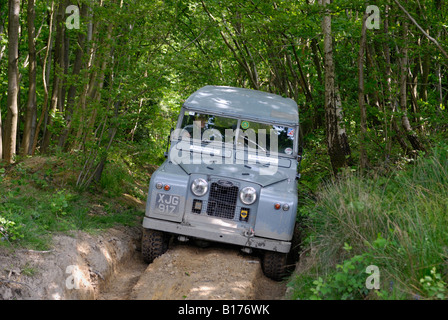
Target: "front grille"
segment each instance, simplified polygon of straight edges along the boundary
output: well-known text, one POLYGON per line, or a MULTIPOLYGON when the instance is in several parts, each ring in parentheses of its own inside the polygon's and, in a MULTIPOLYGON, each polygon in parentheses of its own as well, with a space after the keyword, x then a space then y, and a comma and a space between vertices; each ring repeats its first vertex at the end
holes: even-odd
POLYGON ((236 185, 230 186, 221 185, 215 182, 211 184, 211 185, 207 208, 207 215, 212 216, 228 219, 233 219, 234 217, 238 195, 239 189, 236 185))

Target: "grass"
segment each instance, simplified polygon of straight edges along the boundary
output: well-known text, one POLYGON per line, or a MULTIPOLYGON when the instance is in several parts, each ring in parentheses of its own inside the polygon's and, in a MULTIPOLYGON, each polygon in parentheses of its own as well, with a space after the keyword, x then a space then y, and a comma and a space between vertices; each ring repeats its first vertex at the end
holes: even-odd
POLYGON ((423 156, 406 170, 393 173, 388 176, 378 175, 367 177, 354 174, 343 175, 339 180, 326 183, 319 191, 316 201, 309 202, 304 210, 308 236, 304 245, 306 254, 299 270, 291 279, 291 299, 436 299, 446 298, 448 277, 448 147, 438 147, 431 155, 423 156), (365 269, 370 265, 377 266, 380 273, 380 290, 366 290, 365 282, 369 276, 365 269))
MULTIPOLYGON (((87 191, 76 190, 77 164, 73 158, 67 155, 61 155, 50 157, 36 157, 20 160, 13 166, 0 169, 0 245, 12 247, 20 246, 37 250, 48 250, 53 233, 75 230, 90 231, 107 228, 117 225, 138 225, 143 215, 142 203, 146 195, 141 191, 136 190, 133 176, 125 170, 122 163, 117 164, 118 160, 112 161, 106 166, 101 183, 87 191), (130 194, 135 202, 124 201, 123 194, 130 194)), ((147 181, 139 181, 143 186, 147 181)))

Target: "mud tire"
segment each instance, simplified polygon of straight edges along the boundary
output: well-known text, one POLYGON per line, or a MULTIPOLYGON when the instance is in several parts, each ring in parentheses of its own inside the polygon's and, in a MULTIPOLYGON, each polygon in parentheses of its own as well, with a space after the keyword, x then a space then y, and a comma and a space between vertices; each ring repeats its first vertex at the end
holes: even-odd
POLYGON ((150 229, 144 229, 142 237, 142 252, 143 260, 147 263, 152 263, 156 258, 160 256, 168 250, 169 236, 163 232, 150 229))
POLYGON ((262 268, 265 275, 269 278, 276 281, 280 281, 286 276, 287 260, 288 255, 285 253, 266 251, 264 254, 262 262, 262 268))
MULTIPOLYGON (((294 269, 296 264, 299 260, 301 251, 302 237, 302 229, 300 224, 296 222, 294 229, 293 237, 291 241, 291 248, 289 253, 288 254, 288 262, 289 268, 290 268, 294 269)), ((291 272, 293 271, 292 269, 291 272)))

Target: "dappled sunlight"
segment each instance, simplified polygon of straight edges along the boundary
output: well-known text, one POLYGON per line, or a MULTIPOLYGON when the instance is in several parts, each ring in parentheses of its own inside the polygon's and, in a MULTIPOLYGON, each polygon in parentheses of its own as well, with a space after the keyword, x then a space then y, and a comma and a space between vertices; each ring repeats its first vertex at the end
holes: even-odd
POLYGON ((86 241, 78 241, 76 245, 76 250, 81 254, 86 256, 90 253, 91 249, 90 244, 86 241))
POLYGON ((112 262, 112 258, 109 253, 109 251, 105 248, 103 246, 100 250, 103 255, 105 258, 109 263, 112 262))
POLYGON ((205 298, 209 297, 216 288, 215 286, 199 286, 201 287, 192 288, 190 292, 201 297, 205 298))
POLYGON ((61 295, 59 293, 55 293, 51 295, 53 301, 54 300, 62 300, 61 295))
POLYGON ((195 92, 186 100, 184 105, 188 108, 194 108, 212 113, 217 113, 225 111, 232 113, 239 117, 247 117, 251 118, 255 117, 268 118, 272 120, 285 121, 295 123, 298 119, 298 112, 297 105, 293 100, 284 98, 277 95, 250 89, 239 88, 220 86, 206 86, 195 92), (268 107, 266 108, 260 108, 261 105, 268 107))
POLYGON ((229 300, 249 300, 258 298, 262 289, 259 285, 265 278, 261 269, 260 261, 257 257, 243 254, 236 248, 232 246, 219 245, 202 248, 196 246, 193 240, 186 244, 175 243, 166 253, 156 259, 148 267, 134 288, 132 298, 140 300, 168 299, 173 300, 214 300, 218 299, 229 300))
MULTIPOLYGON (((234 281, 224 283, 223 281, 218 281, 218 283, 214 285, 200 284, 194 286, 186 296, 186 299, 201 299, 218 300, 216 299, 225 300, 236 300, 240 297, 245 295, 247 289, 252 287, 251 281, 234 281), (228 289, 226 291, 222 291, 222 287, 226 287, 228 289)), ((250 299, 255 298, 250 296, 245 299, 250 299)))

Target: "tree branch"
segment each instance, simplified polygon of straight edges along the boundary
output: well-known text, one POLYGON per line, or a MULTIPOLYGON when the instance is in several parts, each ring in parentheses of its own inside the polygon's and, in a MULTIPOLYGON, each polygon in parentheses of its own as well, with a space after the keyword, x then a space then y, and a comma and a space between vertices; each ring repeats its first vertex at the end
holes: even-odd
POLYGON ((408 17, 417 28, 432 42, 437 46, 447 60, 448 60, 448 55, 442 47, 438 42, 437 40, 432 37, 426 32, 424 30, 417 22, 409 13, 398 1, 399 0, 393 0, 408 17))

